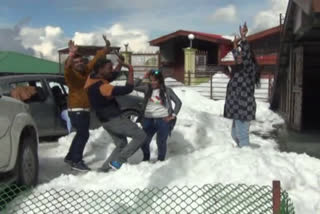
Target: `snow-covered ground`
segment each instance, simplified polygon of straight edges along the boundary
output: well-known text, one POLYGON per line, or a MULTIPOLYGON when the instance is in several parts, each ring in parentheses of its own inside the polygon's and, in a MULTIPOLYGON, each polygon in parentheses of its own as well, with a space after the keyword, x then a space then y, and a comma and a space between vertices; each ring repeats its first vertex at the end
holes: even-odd
MULTIPOLYGON (((258 102, 257 115, 257 120, 251 123, 250 132, 250 140, 253 147, 237 149, 230 135, 231 125, 231 120, 223 118, 223 111, 224 101, 217 101, 209 100, 190 88, 182 87, 177 87, 173 89, 183 102, 176 126, 171 136, 168 140, 168 147, 167 160, 163 162, 141 162, 142 152, 138 150, 120 170, 107 173, 95 172, 111 152, 114 146, 109 135, 101 128, 90 131, 90 138, 85 150, 84 158, 93 171, 83 174, 74 173, 63 161, 73 137, 74 133, 61 138, 56 142, 44 143, 40 145, 40 180, 42 184, 38 186, 36 191, 51 188, 61 188, 78 190, 83 189, 87 190, 130 189, 152 187, 198 185, 221 183, 226 184, 232 183, 237 184, 243 183, 249 185, 271 185, 273 180, 280 180, 283 189, 287 191, 294 204, 296 213, 301 214, 320 214, 320 160, 304 154, 288 153, 280 152, 275 141, 271 139, 264 139, 258 135, 267 135, 284 122, 279 116, 268 109, 268 103, 258 102)), ((152 159, 156 159, 156 149, 155 142, 152 142, 152 159)))

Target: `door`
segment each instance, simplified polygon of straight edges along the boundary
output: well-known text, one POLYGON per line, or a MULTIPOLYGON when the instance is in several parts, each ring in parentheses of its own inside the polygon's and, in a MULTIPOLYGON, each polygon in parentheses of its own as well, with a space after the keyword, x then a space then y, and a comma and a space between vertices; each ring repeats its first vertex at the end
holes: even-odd
POLYGON ((55 126, 56 134, 59 135, 64 135, 68 134, 67 123, 66 119, 67 121, 68 114, 66 114, 64 118, 61 113, 66 110, 67 112, 67 102, 68 92, 67 87, 64 83, 64 80, 61 78, 48 78, 46 81, 48 85, 54 101, 56 109, 55 118, 55 126))
POLYGON ((14 113, 15 113, 14 109, 12 109, 12 103, 8 101, 6 97, 2 96, 0 98, 0 110, 1 108, 0 117, 0 168, 2 168, 8 165, 11 153, 11 146, 10 131, 11 121, 14 117, 14 113))
POLYGON ((30 80, 26 80, 12 83, 10 85, 11 88, 16 88, 22 86, 30 86, 36 88, 36 93, 30 98, 24 101, 26 103, 29 105, 31 114, 37 125, 38 131, 40 137, 46 136, 50 136, 54 135, 55 131, 55 115, 56 111, 54 102, 52 97, 49 96, 48 89, 44 83, 42 79, 34 79, 30 80))
POLYGON ((293 54, 293 76, 292 101, 292 111, 290 124, 294 130, 301 131, 302 127, 302 117, 303 95, 303 79, 304 57, 304 52, 303 45, 299 47, 295 48, 293 54))

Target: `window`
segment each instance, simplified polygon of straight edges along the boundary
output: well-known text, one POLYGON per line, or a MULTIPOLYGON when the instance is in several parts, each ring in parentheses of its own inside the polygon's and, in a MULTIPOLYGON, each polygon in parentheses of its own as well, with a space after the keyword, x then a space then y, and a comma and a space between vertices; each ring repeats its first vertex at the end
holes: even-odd
POLYGON ((47 93, 44 89, 42 82, 39 80, 31 80, 29 81, 25 81, 15 82, 10 84, 10 95, 15 98, 28 103, 33 102, 41 102, 45 101, 47 97, 47 93))
POLYGON ((51 90, 53 87, 57 87, 55 88, 59 87, 63 95, 68 96, 69 90, 68 86, 63 82, 58 80, 48 80, 48 83, 51 90))
POLYGON ((48 80, 48 83, 55 102, 60 111, 67 109, 67 101, 68 91, 65 89, 68 89, 63 83, 57 80, 48 80))
POLYGON ((196 57, 196 65, 206 65, 207 63, 207 55, 203 54, 197 54, 196 57))

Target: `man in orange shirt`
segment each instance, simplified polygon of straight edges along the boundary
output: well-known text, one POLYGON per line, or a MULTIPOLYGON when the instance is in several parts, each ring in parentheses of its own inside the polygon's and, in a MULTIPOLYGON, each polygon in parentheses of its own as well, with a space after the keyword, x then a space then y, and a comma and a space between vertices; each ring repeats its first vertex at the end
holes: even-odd
POLYGON ((68 113, 71 120, 72 126, 76 129, 76 133, 69 149, 69 151, 64 160, 67 163, 71 165, 72 169, 80 171, 88 171, 91 169, 83 162, 83 152, 87 141, 89 137, 90 111, 90 107, 88 97, 86 92, 84 88, 85 83, 97 60, 98 59, 106 56, 111 51, 110 47, 110 43, 107 39, 105 35, 103 35, 103 38, 106 44, 106 45, 103 49, 98 51, 93 59, 86 64, 84 59, 78 52, 78 48, 71 39, 68 44, 69 48, 69 56, 65 63, 65 67, 64 71, 65 81, 69 88, 68 103, 68 113))

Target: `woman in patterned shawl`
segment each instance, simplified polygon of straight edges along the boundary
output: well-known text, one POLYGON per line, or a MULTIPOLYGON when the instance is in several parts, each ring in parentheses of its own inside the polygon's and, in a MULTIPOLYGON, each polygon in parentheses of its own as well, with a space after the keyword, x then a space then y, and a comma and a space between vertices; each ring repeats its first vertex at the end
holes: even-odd
POLYGON ((230 80, 227 87, 227 91, 224 109, 224 117, 229 118, 233 120, 231 133, 232 137, 235 141, 239 147, 248 146, 249 144, 249 129, 250 121, 255 119, 256 108, 256 104, 254 95, 255 89, 255 85, 260 86, 260 73, 257 69, 257 65, 255 57, 250 47, 246 37, 248 30, 246 23, 242 26, 240 26, 240 32, 241 38, 237 38, 235 35, 234 44, 234 48, 232 51, 236 64, 232 70, 230 76, 230 80))

